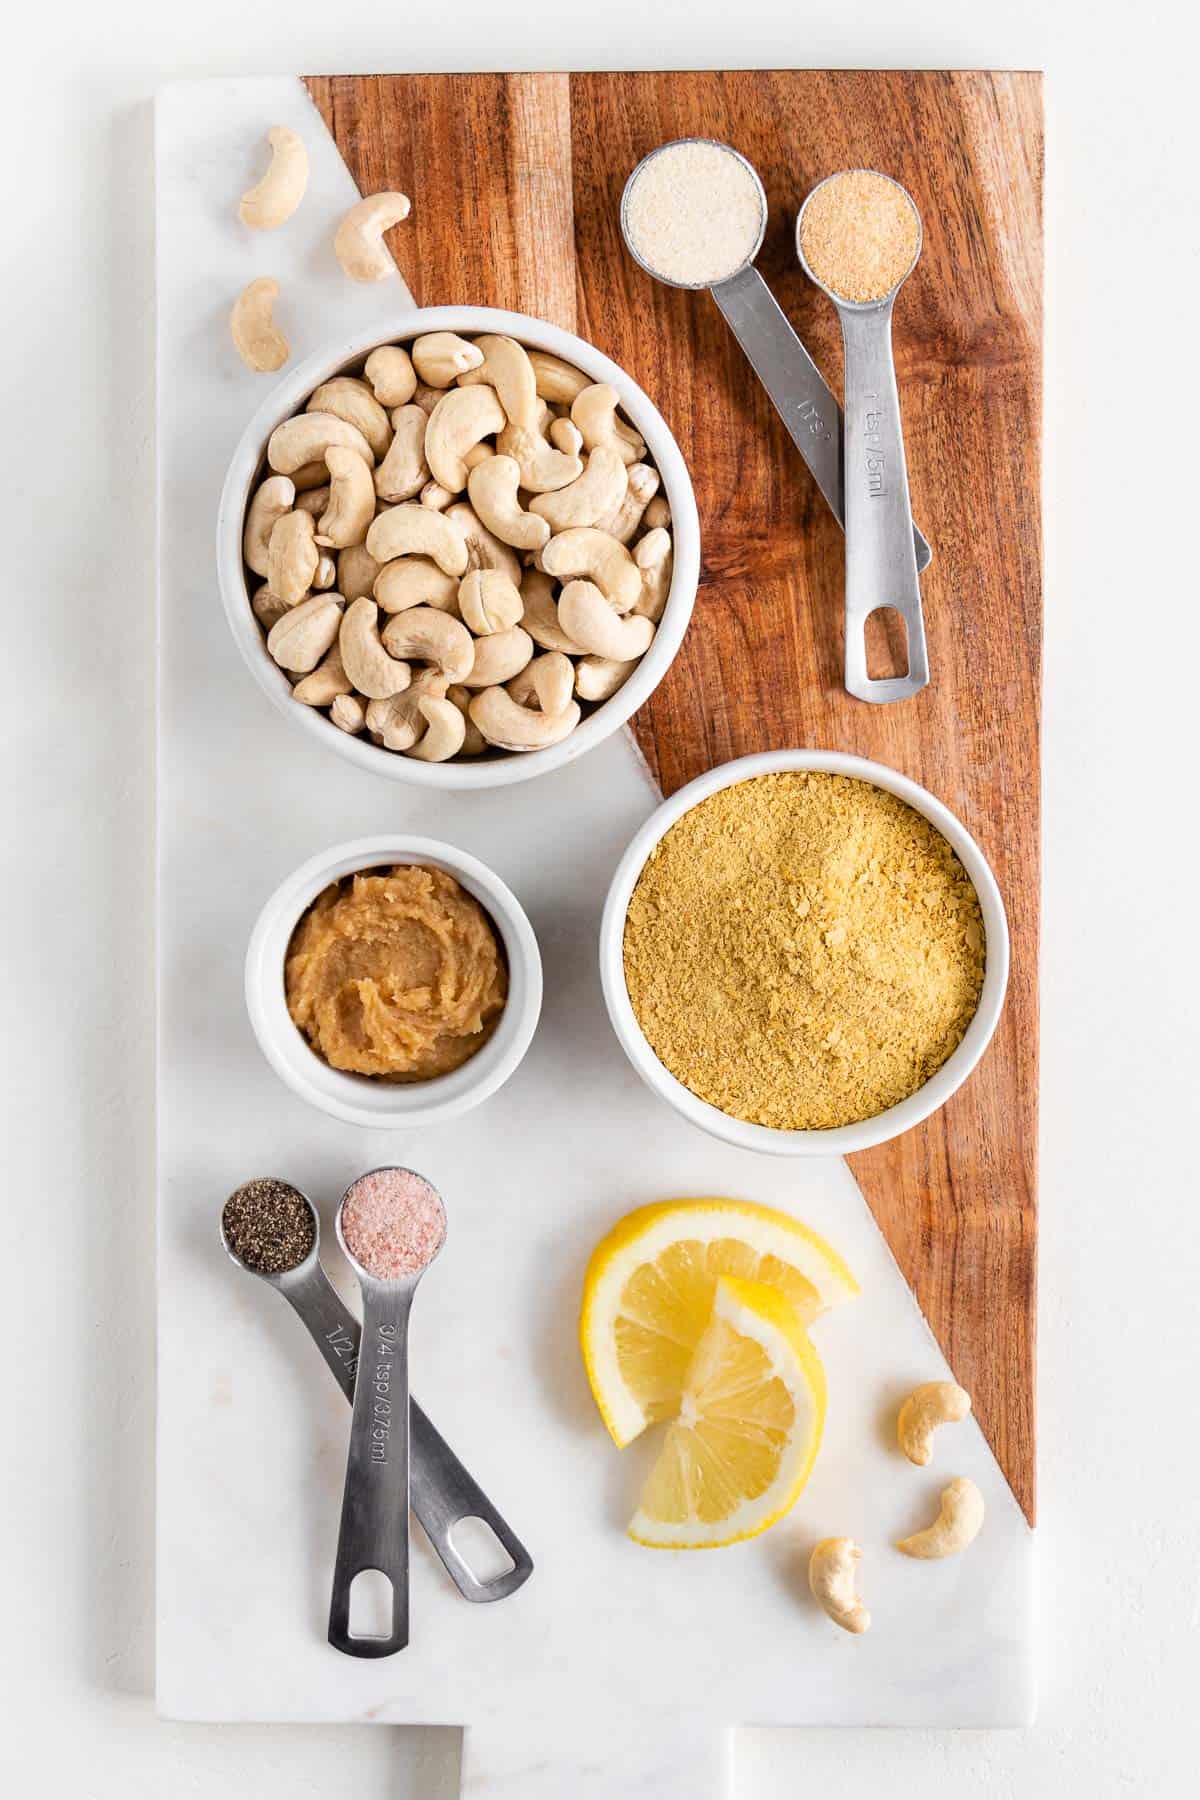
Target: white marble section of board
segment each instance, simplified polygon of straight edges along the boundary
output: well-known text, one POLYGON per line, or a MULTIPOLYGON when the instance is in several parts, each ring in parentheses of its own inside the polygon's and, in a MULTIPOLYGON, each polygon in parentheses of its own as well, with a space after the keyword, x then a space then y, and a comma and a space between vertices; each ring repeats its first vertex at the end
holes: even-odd
POLYGON ((280 279, 295 356, 406 303, 399 281, 354 288, 335 265, 331 231, 356 190, 301 85, 291 80, 186 83, 166 90, 158 105, 160 576, 160 882, 158 1688, 160 1710, 181 1719, 428 1722, 471 1727, 464 1767, 473 1792, 589 1796, 582 1778, 606 1743, 645 1748, 644 1770, 664 1800, 663 1745, 710 1743, 718 1787, 729 1725, 1000 1725, 1031 1715, 1031 1536, 974 1422, 947 1431, 933 1470, 911 1469, 891 1442, 895 1403, 908 1385, 947 1371, 849 1171, 838 1161, 787 1166, 708 1141, 658 1103, 631 1072, 606 1025, 594 940, 605 887, 625 842, 653 803, 641 765, 622 737, 550 777, 500 793, 441 799, 363 776, 294 734, 251 684, 222 621, 212 564, 213 519, 227 456, 269 380, 242 370, 227 336, 228 304, 254 274, 280 279), (594 1411, 574 1341, 580 1274, 593 1241, 628 1206, 669 1194, 738 1193, 791 1209, 837 1242, 863 1283, 863 1298, 815 1327, 832 1390, 825 1450, 797 1514, 761 1541, 708 1556, 639 1551, 622 1536, 650 1446, 614 1451, 594 1411), (456 1127, 397 1138, 342 1127, 309 1111, 277 1082, 254 1047, 241 1000, 241 956, 257 907, 284 873, 323 844, 393 827, 447 837, 491 863, 527 905, 545 956, 548 1003, 530 1058, 504 1092, 456 1127), (465 1607, 417 1536, 411 1650, 387 1663, 350 1663, 323 1641, 348 1413, 299 1326, 272 1294, 228 1266, 215 1233, 220 1198, 249 1174, 279 1172, 311 1191, 325 1215, 353 1174, 398 1155, 433 1174, 448 1203, 451 1237, 415 1309, 415 1391, 533 1551, 537 1572, 520 1594, 492 1608, 465 1607), (258 171, 264 130, 280 121, 301 130, 311 150, 311 190, 293 221, 273 235, 242 231, 236 200, 258 171), (866 1550, 861 1579, 876 1622, 864 1639, 840 1635, 808 1600, 804 1560, 813 1540, 832 1531, 855 1534, 866 1550), (888 1546, 930 1512, 942 1481, 962 1472, 978 1480, 990 1509, 983 1536, 961 1560, 912 1564, 888 1546))

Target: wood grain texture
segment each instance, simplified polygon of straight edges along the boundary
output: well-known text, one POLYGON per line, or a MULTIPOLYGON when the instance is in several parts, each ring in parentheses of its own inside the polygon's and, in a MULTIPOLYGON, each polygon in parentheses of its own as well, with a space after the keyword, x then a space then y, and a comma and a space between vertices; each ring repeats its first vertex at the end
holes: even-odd
POLYGON ((705 545, 696 617, 674 667, 634 723, 641 746, 665 793, 729 757, 792 744, 831 747, 879 759, 924 783, 968 823, 995 869, 1013 927, 1013 974, 997 1039, 966 1088, 928 1124, 851 1162, 869 1202, 1031 1522, 1036 1508, 1034 1447, 1041 578, 1040 479, 1043 126, 1040 77, 1031 73, 782 72, 315 78, 308 85, 362 190, 398 185, 414 196, 413 218, 395 233, 395 251, 421 300, 511 306, 579 331, 630 371, 653 395, 677 436, 695 482, 705 545), (695 134, 725 138, 751 157, 767 188, 771 218, 758 266, 836 389, 841 347, 833 308, 801 277, 792 248, 795 211, 816 180, 844 165, 878 166, 908 186, 924 216, 924 255, 896 305, 895 342, 915 514, 936 550, 923 589, 933 682, 916 700, 880 709, 853 702, 841 689, 842 536, 711 301, 650 282, 625 255, 617 227, 620 189, 638 158, 666 139, 695 134))

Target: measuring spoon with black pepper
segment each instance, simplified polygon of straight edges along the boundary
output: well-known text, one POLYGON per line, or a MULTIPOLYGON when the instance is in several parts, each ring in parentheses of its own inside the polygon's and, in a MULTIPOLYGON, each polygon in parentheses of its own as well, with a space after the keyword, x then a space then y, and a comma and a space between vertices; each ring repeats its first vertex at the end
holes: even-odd
MULTIPOLYGON (((353 1404, 361 1328, 330 1283, 319 1258, 319 1218, 309 1199, 291 1184, 270 1178, 246 1184, 229 1197, 222 1214, 221 1237, 226 1252, 239 1268, 262 1279, 285 1299, 302 1321, 347 1400, 353 1404), (251 1190, 269 1189, 269 1232, 262 1230, 263 1205, 233 1208, 251 1190)), ((534 1570, 530 1554, 415 1400, 410 1403, 411 1457, 411 1506, 435 1551, 462 1596, 472 1603, 491 1603, 519 1590, 534 1570), (455 1546, 451 1535, 455 1526, 472 1519, 480 1519, 495 1537, 513 1566, 485 1581, 476 1576, 455 1546)))

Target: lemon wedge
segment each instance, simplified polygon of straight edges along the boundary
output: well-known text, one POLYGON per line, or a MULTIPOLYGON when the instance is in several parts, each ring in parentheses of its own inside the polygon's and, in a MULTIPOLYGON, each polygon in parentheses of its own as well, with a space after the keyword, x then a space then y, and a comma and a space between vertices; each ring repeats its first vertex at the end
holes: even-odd
POLYGON ((809 1478, 820 1444, 826 1409, 826 1386, 823 1368, 790 1302, 776 1288, 724 1276, 717 1281, 710 1323, 699 1341, 685 1383, 678 1420, 669 1426, 661 1454, 647 1481, 628 1535, 643 1545, 661 1548, 715 1548, 761 1534, 793 1506, 809 1478))
POLYGON ((718 1198, 672 1200, 645 1206, 628 1213, 596 1247, 586 1271, 580 1327, 582 1353, 596 1403, 617 1446, 627 1445, 650 1424, 677 1416, 689 1367, 712 1312, 716 1283, 723 1276, 764 1283, 785 1296, 802 1326, 833 1306, 857 1296, 859 1288, 848 1267, 827 1242, 790 1215, 756 1203, 718 1198))

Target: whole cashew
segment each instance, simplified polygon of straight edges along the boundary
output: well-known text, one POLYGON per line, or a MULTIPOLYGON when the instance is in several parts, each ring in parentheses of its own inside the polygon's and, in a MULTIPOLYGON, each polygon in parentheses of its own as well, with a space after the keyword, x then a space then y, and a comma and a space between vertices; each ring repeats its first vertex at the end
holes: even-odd
POLYGON ((495 457, 496 453, 494 446, 485 439, 468 449, 464 454, 463 461, 469 475, 470 471, 484 461, 495 457))
POLYGON ((670 507, 665 497, 656 495, 649 503, 643 516, 643 522, 648 529, 669 528, 671 521, 671 514, 670 507))
POLYGON ((484 637, 509 630, 521 621, 524 607, 520 592, 506 576, 495 570, 469 570, 458 588, 458 611, 465 623, 477 636, 484 637))
POLYGON ((596 521, 598 528, 606 531, 623 543, 628 544, 636 534, 649 504, 655 495, 660 483, 658 472, 646 463, 637 462, 628 467, 627 492, 610 514, 596 521))
POLYGON ((487 748, 487 741, 469 716, 469 707, 472 697, 471 690, 461 685, 453 685, 447 691, 446 697, 460 710, 464 721, 464 737, 460 749, 460 754, 473 756, 483 754, 487 748))
POLYGON ((475 376, 493 385, 507 421, 497 440, 497 453, 513 457, 519 465, 522 486, 536 493, 561 488, 578 477, 583 470, 579 458, 556 449, 541 435, 542 405, 537 394, 536 379, 528 353, 516 340, 506 336, 486 334, 475 340, 485 359, 479 370, 468 372, 467 380, 475 376))
POLYGON ((354 688, 362 695, 370 699, 386 700, 406 690, 411 685, 411 669, 406 662, 394 660, 384 648, 378 631, 378 608, 372 599, 361 597, 348 605, 340 626, 339 645, 345 670, 354 688))
POLYGON ((534 349, 527 352, 535 377, 536 390, 539 396, 550 403, 571 404, 579 393, 590 384, 590 379, 574 366, 550 353, 534 349))
POLYGON ((271 277, 260 277, 250 282, 234 302, 230 318, 230 330, 235 347, 244 364, 254 372, 275 372, 286 362, 290 353, 289 341, 273 321, 272 310, 279 293, 279 283, 271 277))
POLYGON ((661 526, 649 532, 637 545, 634 552, 634 560, 642 574, 642 591, 633 609, 634 614, 649 618, 656 623, 661 619, 670 590, 672 573, 672 545, 669 533, 661 526))
POLYGON ((328 471, 322 454, 319 459, 302 464, 289 472, 297 491, 297 507, 313 512, 316 517, 328 501, 328 471), (320 505, 315 504, 318 495, 320 499, 320 505))
POLYGON ((385 502, 396 503, 410 499, 418 493, 430 476, 424 453, 425 434, 428 420, 425 412, 414 403, 393 409, 391 416, 392 441, 386 457, 373 473, 376 494, 385 502))
POLYGON ((463 500, 448 508, 444 516, 459 529, 467 543, 469 568, 494 569, 507 576, 514 585, 519 585, 522 577, 521 564, 513 549, 496 538, 482 523, 471 506, 463 500))
POLYGON ((319 559, 319 553, 314 540, 314 524, 310 514, 303 511, 291 511, 279 518, 272 529, 268 547, 267 579, 270 589, 290 607, 302 600, 311 588, 319 559))
POLYGON ((330 708, 330 717, 333 724, 350 735, 356 735, 364 730, 366 721, 364 703, 358 695, 352 693, 335 697, 330 708))
MULTIPOLYGON (((626 548, 604 532, 589 527, 569 529, 552 538, 541 553, 541 566, 545 572, 564 581, 581 578, 597 586, 618 613, 626 613, 635 605, 642 591, 642 574, 626 548)), ((572 631, 563 617, 560 600, 560 615, 564 630, 572 631)), ((596 645, 587 645, 589 649, 608 655, 596 645)))
POLYGON ((319 707, 329 706, 337 697, 349 694, 354 690, 343 666, 339 645, 335 642, 321 663, 309 674, 303 677, 293 688, 293 697, 304 704, 319 707))
POLYGON ((585 580, 572 580, 565 586, 558 602, 558 615, 564 630, 588 652, 616 662, 635 660, 647 650, 655 634, 655 627, 649 619, 632 614, 624 618, 617 614, 597 585, 585 580))
POLYGON ((325 460, 331 476, 329 505, 319 520, 318 542, 337 548, 344 548, 363 543, 375 515, 376 494, 371 470, 357 451, 334 445, 327 450, 325 460))
POLYGON ((852 1634, 861 1634, 869 1628, 871 1621, 870 1612, 855 1591, 856 1565, 863 1555, 860 1547, 849 1537, 833 1537, 822 1540, 814 1549, 809 1560, 809 1582, 814 1598, 834 1622, 852 1634))
POLYGON ((281 668, 297 674, 308 674, 317 666, 337 638, 342 619, 341 607, 337 600, 325 594, 317 594, 290 608, 270 630, 267 640, 267 651, 281 668))
POLYGON ((425 440, 425 457, 433 477, 452 492, 459 493, 466 487, 468 473, 463 454, 486 436, 501 431, 505 422, 503 410, 494 388, 486 385, 449 389, 440 400, 429 417, 425 440))
POLYGON ((367 440, 376 459, 385 457, 392 442, 392 430, 387 413, 377 400, 368 384, 358 378, 342 376, 331 379, 318 387, 308 401, 305 411, 329 413, 355 426, 367 440))
POLYGON ((360 200, 345 214, 335 234, 334 247, 337 258, 347 276, 356 282, 375 282, 397 273, 396 266, 383 241, 383 233, 407 217, 411 209, 408 197, 398 192, 380 192, 360 200))
POLYGON ((519 705, 527 706, 533 701, 547 715, 558 715, 572 703, 575 674, 574 664, 563 652, 549 652, 533 658, 521 672, 506 684, 509 694, 519 705))
POLYGON ((388 563, 378 570, 373 589, 374 597, 385 612, 395 614, 417 606, 429 606, 446 613, 456 613, 461 582, 458 577, 446 575, 429 558, 413 556, 388 563))
MULTIPOLYGON (((326 451, 333 446, 341 446, 355 451, 365 459, 369 469, 374 467, 374 455, 366 438, 356 426, 332 414, 315 412, 295 415, 281 423, 272 433, 267 446, 267 460, 272 470, 292 476, 301 487, 300 472, 319 463, 322 483, 328 478, 324 461, 326 451)), ((307 486, 319 485, 308 481, 307 486)))
POLYGON ((549 423, 547 435, 551 444, 565 454, 578 458, 583 448, 582 434, 569 418, 555 418, 549 423))
MULTIPOLYGON (((315 520, 323 513, 329 502, 330 489, 327 479, 322 486, 307 488, 303 493, 297 492, 295 502, 295 509, 309 512, 315 520)), ((327 478, 328 471, 322 460, 322 469, 327 478)))
POLYGON ((423 697, 418 700, 418 710, 426 722, 427 728, 417 743, 408 753, 411 757, 428 762, 447 761, 462 750, 466 734, 466 719, 457 706, 447 698, 423 697))
POLYGON ((451 331, 439 331, 417 338, 411 347, 411 357, 421 382, 431 387, 449 388, 461 374, 480 367, 484 360, 484 352, 476 346, 451 331))
POLYGON ((636 666, 638 659, 620 661, 587 654, 575 666, 575 691, 579 698, 591 702, 603 702, 619 690, 636 666))
POLYGON ((272 154, 268 169, 258 183, 243 195, 239 207, 239 216, 243 224, 255 230, 274 230, 290 218, 302 201, 308 181, 308 154, 303 140, 287 126, 277 125, 268 130, 267 138, 272 154))
POLYGON ((549 576, 534 567, 523 575, 520 590, 524 610, 521 623, 538 645, 545 649, 561 651, 570 655, 581 656, 585 654, 582 647, 574 642, 561 627, 556 603, 553 594, 554 584, 549 576))
POLYGON ((458 619, 445 612, 418 606, 396 614, 383 629, 382 641, 389 655, 400 659, 430 663, 442 672, 450 682, 465 682, 471 671, 475 658, 475 644, 466 626, 458 619))
POLYGON ((628 465, 637 462, 646 454, 646 444, 639 434, 616 415, 620 397, 615 389, 607 383, 596 383, 582 390, 571 403, 571 419, 581 432, 584 443, 589 450, 602 443, 610 444, 628 465))
POLYGON ((383 700, 372 700, 366 710, 366 728, 390 750, 405 752, 416 743, 427 725, 419 706, 422 698, 444 698, 447 688, 446 678, 437 671, 426 669, 416 672, 409 690, 383 700))
POLYGON ((262 629, 268 634, 274 626, 290 609, 282 599, 271 591, 268 584, 264 582, 256 591, 251 602, 253 612, 262 629))
POLYGON ((420 406, 429 416, 445 395, 446 390, 419 383, 414 390, 412 397, 412 403, 420 406))
POLYGON ((519 625, 504 631, 474 640, 473 662, 468 674, 460 679, 462 684, 472 689, 501 685, 520 673, 533 656, 534 646, 532 639, 519 625))
POLYGON ((339 553, 337 561, 337 586, 344 599, 352 601, 365 595, 371 596, 381 567, 368 552, 364 545, 352 545, 339 553))
POLYGON ((470 704, 470 718, 488 742, 502 749, 517 751, 545 748, 564 739, 579 723, 580 709, 573 701, 560 713, 551 715, 518 705, 502 686, 493 686, 476 695, 470 704))
POLYGON ((419 495, 420 504, 436 511, 444 511, 457 497, 434 480, 429 479, 421 489, 419 495))
POLYGON ((431 557, 445 574, 461 577, 468 567, 468 548, 466 539, 449 513, 439 513, 411 501, 391 508, 378 516, 367 531, 366 542, 368 550, 380 564, 409 555, 423 555, 431 557))
POLYGON ((917 1466, 929 1465, 933 1454, 933 1435, 939 1425, 950 1422, 958 1422, 971 1412, 971 1398, 965 1389, 950 1381, 936 1381, 919 1385, 906 1399, 900 1409, 897 1425, 898 1442, 906 1457, 917 1466))
POLYGON ((551 527, 544 518, 522 509, 517 496, 521 480, 519 464, 506 455, 495 455, 478 464, 468 472, 467 483, 470 500, 477 515, 489 531, 506 543, 523 550, 540 550, 549 539, 551 527))
POLYGON ((405 406, 412 398, 417 385, 417 376, 408 352, 401 345, 380 346, 369 354, 364 365, 364 375, 379 403, 386 408, 405 406))
POLYGON ((982 1494, 974 1482, 964 1476, 950 1482, 941 1492, 939 1514, 930 1526, 898 1542, 897 1548, 907 1555, 918 1559, 938 1559, 961 1552, 975 1539, 983 1525, 985 1510, 982 1494))
POLYGON ((271 532, 277 520, 291 511, 296 497, 294 484, 287 476, 273 475, 261 483, 251 498, 246 512, 243 536, 243 554, 245 562, 255 574, 266 577, 268 566, 268 549, 271 532))
POLYGON ((321 551, 312 580, 312 588, 323 591, 335 587, 337 575, 337 562, 327 551, 321 551))
POLYGON ((624 462, 611 445, 600 445, 589 453, 586 468, 577 480, 553 493, 537 495, 530 503, 530 511, 547 521, 551 531, 560 532, 573 528, 595 526, 603 517, 616 515, 626 494, 630 479, 624 462))

